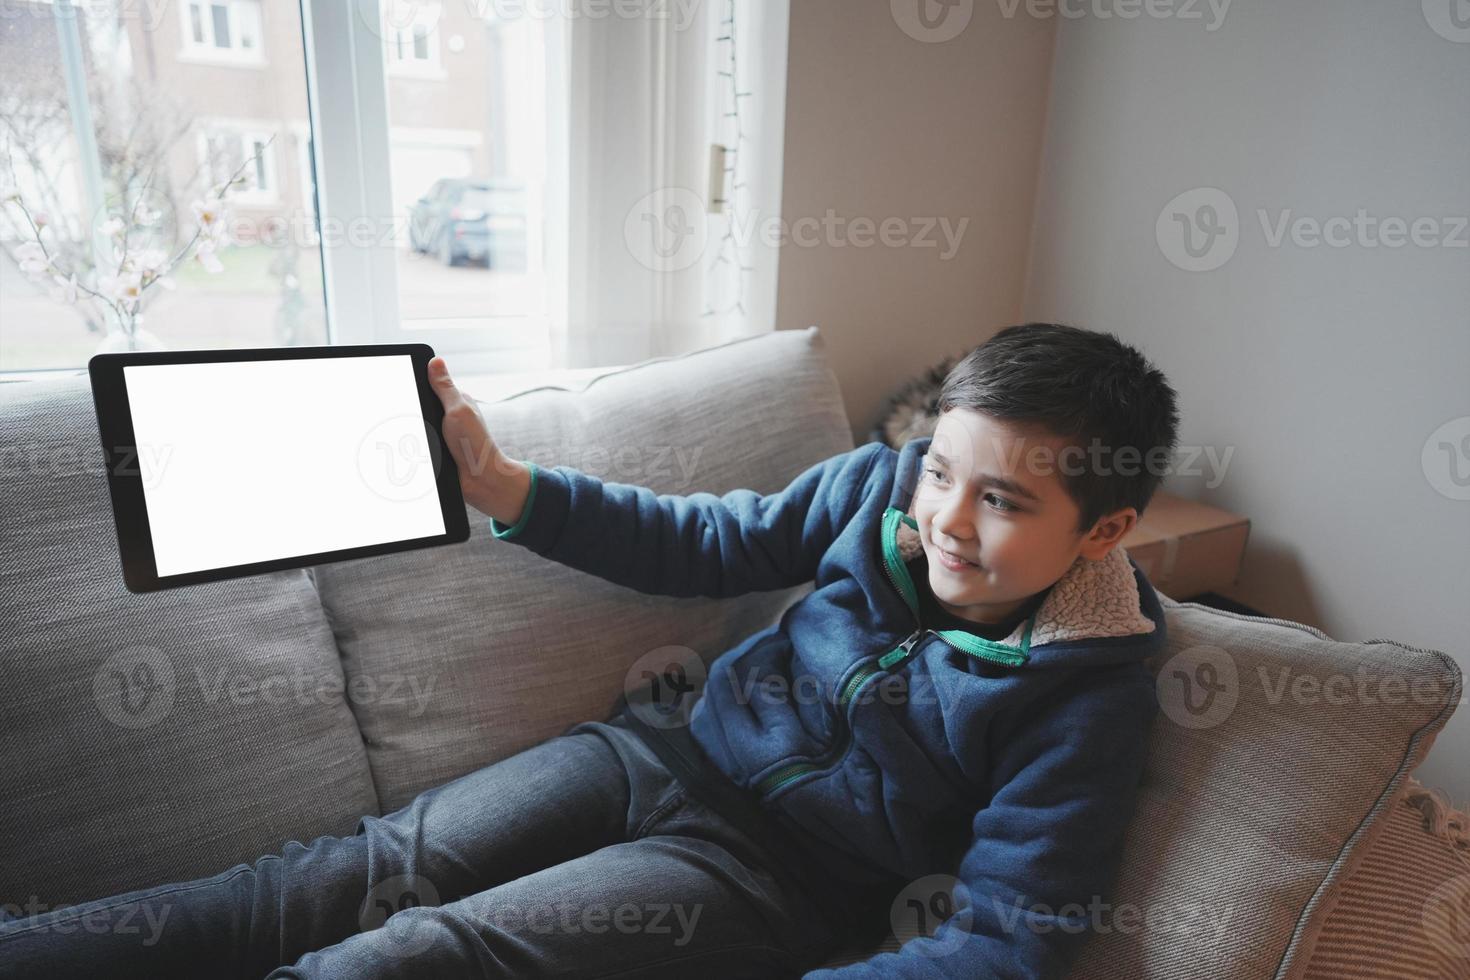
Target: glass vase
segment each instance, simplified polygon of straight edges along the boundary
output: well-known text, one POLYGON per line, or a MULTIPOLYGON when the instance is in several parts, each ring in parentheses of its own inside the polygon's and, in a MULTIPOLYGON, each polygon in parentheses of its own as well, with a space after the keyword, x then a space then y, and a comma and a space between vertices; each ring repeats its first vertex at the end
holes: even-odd
POLYGON ((168 348, 158 337, 142 327, 136 327, 130 331, 119 329, 110 329, 94 351, 97 354, 118 352, 164 350, 168 348))

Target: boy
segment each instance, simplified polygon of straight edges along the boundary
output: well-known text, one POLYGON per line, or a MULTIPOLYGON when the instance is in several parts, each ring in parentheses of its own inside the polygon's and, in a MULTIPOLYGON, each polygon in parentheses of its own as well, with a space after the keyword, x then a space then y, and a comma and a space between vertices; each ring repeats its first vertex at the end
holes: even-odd
POLYGON ((1166 624, 1154 589, 1118 546, 1158 486, 1178 425, 1174 390, 1138 352, 1108 335, 1050 323, 1007 328, 969 354, 945 379, 935 433, 894 450, 873 442, 810 467, 779 493, 674 496, 505 457, 438 357, 429 365, 467 503, 488 516, 495 538, 645 593, 715 597, 815 583, 778 621, 715 659, 691 715, 660 722, 667 690, 633 685, 617 718, 580 724, 539 746, 425 793, 397 814, 363 820, 355 837, 319 840, 222 874, 0 926, 0 961, 55 975, 86 968, 107 976, 225 975, 282 977, 769 976, 811 970, 847 941, 873 942, 888 924, 923 933, 896 952, 806 977, 1051 977, 1064 973, 1088 927, 1083 910, 1105 900, 1135 797, 1156 702, 1146 660, 1162 649, 1166 624), (173 917, 155 946, 59 928, 86 914, 137 908, 173 917), (583 914, 540 929, 525 911, 551 902, 583 914), (587 910, 634 909, 621 931, 587 910), (662 932, 638 910, 669 905, 662 932))

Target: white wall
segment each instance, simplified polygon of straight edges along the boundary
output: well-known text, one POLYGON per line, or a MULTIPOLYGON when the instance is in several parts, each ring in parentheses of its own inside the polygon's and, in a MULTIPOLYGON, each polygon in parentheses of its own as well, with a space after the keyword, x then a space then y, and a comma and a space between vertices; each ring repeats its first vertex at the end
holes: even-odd
POLYGON ((817 245, 784 244, 780 252, 777 327, 821 326, 858 442, 864 441, 889 390, 949 354, 965 352, 1019 316, 1041 146, 1054 23, 1025 18, 1005 18, 996 3, 976 3, 964 31, 943 42, 920 41, 901 28, 896 11, 917 9, 881 0, 797 0, 791 4, 782 217, 795 233, 798 221, 823 220, 829 211, 849 227, 854 219, 906 221, 908 244, 891 246, 840 230, 816 235, 817 245), (937 228, 925 235, 924 220, 947 220, 953 233, 966 221, 956 249, 923 245, 942 238, 937 228))
MULTIPOLYGON (((1470 674, 1470 503, 1435 489, 1453 487, 1449 458, 1431 445, 1429 466, 1420 459, 1428 439, 1443 423, 1460 418, 1455 443, 1470 431, 1470 234, 1460 224, 1470 212, 1470 33, 1430 28, 1436 0, 1390 3, 1361 0, 1235 0, 1218 29, 1181 19, 1067 19, 1059 22, 1043 165, 1025 301, 1026 318, 1059 319, 1116 333, 1154 358, 1182 393, 1183 443, 1235 449, 1222 484, 1173 479, 1170 487, 1248 515, 1253 523, 1246 565, 1234 596, 1273 615, 1311 623, 1344 640, 1383 637, 1446 651, 1470 674), (1435 219, 1437 238, 1453 233, 1459 246, 1370 247, 1350 229, 1345 247, 1270 244, 1257 211, 1274 227, 1282 215, 1355 219, 1360 208, 1371 218, 1435 219), (1238 211, 1236 252, 1213 271, 1183 271, 1165 255, 1182 258, 1178 226, 1167 215, 1162 235, 1155 224, 1174 196, 1201 186, 1222 189, 1238 211)), ((1464 800, 1470 797, 1470 706, 1462 705, 1418 776, 1464 800)), ((1457 460, 1462 476, 1470 472, 1470 441, 1457 460)), ((1178 210, 1196 215, 1199 199, 1178 210)))

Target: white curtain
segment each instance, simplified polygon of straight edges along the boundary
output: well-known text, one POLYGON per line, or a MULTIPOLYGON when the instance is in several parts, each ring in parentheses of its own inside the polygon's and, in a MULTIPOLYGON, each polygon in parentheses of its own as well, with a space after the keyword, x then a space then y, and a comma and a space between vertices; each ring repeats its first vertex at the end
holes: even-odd
POLYGON ((672 0, 646 7, 663 10, 664 16, 577 18, 564 21, 565 35, 548 68, 564 71, 568 111, 564 178, 567 238, 563 256, 568 292, 566 306, 553 314, 553 359, 566 368, 615 364, 678 353, 774 328, 778 247, 771 242, 779 229, 789 0, 672 0), (729 203, 724 213, 709 213, 711 143, 731 146, 723 188, 729 203))

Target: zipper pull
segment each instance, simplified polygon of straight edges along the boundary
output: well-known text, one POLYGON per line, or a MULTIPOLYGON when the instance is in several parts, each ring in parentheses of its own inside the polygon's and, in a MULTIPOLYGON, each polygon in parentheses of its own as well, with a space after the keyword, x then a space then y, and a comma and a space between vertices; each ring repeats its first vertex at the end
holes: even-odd
POLYGON ((890 669, 896 664, 900 663, 908 658, 914 647, 928 630, 920 626, 897 647, 879 659, 879 667, 883 669, 890 669))

